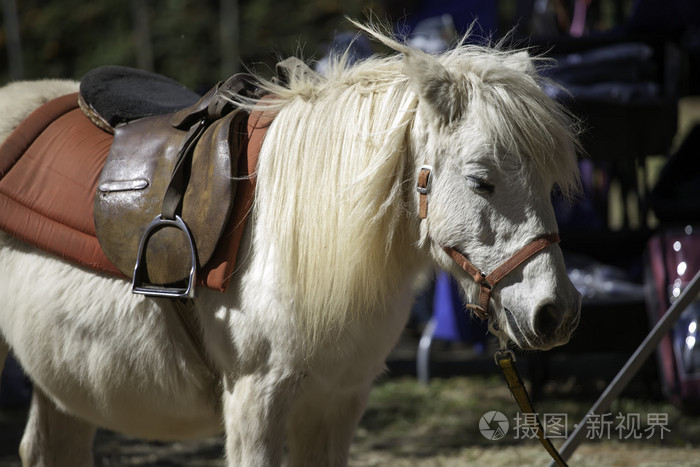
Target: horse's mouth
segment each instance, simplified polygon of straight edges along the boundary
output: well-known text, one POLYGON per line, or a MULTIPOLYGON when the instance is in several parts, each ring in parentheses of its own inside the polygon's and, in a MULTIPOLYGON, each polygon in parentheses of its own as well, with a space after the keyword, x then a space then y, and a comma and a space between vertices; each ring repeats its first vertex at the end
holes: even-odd
POLYGON ((505 307, 503 308, 507 326, 506 332, 509 337, 516 345, 525 350, 540 350, 544 351, 565 343, 559 339, 555 339, 553 335, 551 339, 545 339, 532 333, 523 331, 518 320, 510 309, 505 307))
POLYGON ((524 333, 523 333, 517 320, 513 314, 509 309, 504 307, 503 309, 505 314, 507 327, 505 330, 508 336, 515 344, 524 349, 531 349, 529 342, 524 333))

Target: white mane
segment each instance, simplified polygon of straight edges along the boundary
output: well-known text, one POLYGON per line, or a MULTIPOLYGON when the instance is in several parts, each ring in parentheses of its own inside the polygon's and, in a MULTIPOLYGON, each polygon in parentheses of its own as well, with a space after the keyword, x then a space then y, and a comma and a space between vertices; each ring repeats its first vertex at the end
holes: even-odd
MULTIPOLYGON (((276 118, 267 133, 259 161, 256 199, 257 231, 273 245, 274 264, 278 264, 283 296, 292 302, 310 331, 310 340, 340 330, 345 323, 381 306, 397 289, 402 272, 391 258, 408 255, 419 241, 414 193, 417 148, 411 147, 411 132, 418 101, 406 72, 402 53, 386 57, 375 57, 346 68, 341 57, 325 77, 293 73, 287 86, 260 79, 262 88, 275 95, 276 118)), ((538 75, 526 54, 462 44, 434 58, 465 84, 464 102, 477 109, 485 123, 484 130, 495 143, 494 158, 503 153, 514 154, 519 165, 545 173, 568 194, 577 186, 575 159, 577 144, 565 113, 541 91, 538 75)), ((413 53, 408 48, 374 29, 362 28, 377 40, 404 54, 413 53)))

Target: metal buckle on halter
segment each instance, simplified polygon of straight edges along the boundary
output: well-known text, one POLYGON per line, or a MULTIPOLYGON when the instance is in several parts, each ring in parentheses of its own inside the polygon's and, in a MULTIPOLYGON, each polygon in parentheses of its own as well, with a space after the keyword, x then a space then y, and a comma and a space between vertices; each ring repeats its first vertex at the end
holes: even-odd
POLYGON ((482 287, 486 288, 489 290, 493 290, 493 286, 488 282, 486 281, 487 275, 487 274, 482 271, 480 271, 480 276, 481 274, 482 279, 478 284, 482 287))
POLYGON ((427 195, 430 190, 432 178, 431 175, 434 168, 430 165, 422 165, 419 171, 419 183, 416 188, 417 192, 422 195, 427 195), (421 186, 420 181, 420 174, 423 172, 427 172, 427 176, 425 186, 421 186))

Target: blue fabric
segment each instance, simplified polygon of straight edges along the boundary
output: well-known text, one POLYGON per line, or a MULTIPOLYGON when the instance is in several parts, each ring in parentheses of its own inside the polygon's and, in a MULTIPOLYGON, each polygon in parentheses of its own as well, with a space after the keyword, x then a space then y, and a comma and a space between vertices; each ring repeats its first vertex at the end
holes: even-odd
POLYGON ((455 280, 446 272, 440 271, 436 276, 433 303, 433 315, 436 326, 433 338, 454 342, 461 341, 471 343, 484 343, 488 337, 488 331, 485 323, 470 316, 470 312, 466 309, 459 291, 459 287, 455 280))
POLYGON ((434 317, 436 321, 436 325, 434 338, 451 341, 461 341, 466 334, 466 324, 465 313, 455 312, 460 309, 461 301, 456 289, 453 279, 445 272, 441 270, 436 278, 433 308, 434 317))

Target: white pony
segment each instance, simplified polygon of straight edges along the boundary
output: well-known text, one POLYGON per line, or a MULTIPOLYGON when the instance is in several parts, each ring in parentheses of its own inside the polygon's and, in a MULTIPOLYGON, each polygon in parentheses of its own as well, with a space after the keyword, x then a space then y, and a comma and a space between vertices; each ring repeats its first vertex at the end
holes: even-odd
MULTIPOLYGON (((266 134, 257 169, 256 199, 234 277, 225 293, 201 289, 195 302, 208 357, 216 368, 215 376, 205 366, 168 300, 131 294, 129 282, 73 266, 0 232, 0 363, 11 348, 36 387, 20 452, 24 465, 78 466, 92 464, 91 442, 97 426, 149 439, 180 440, 225 432, 227 462, 242 466, 289 464, 295 466, 343 465, 372 384, 406 322, 416 275, 435 266, 452 272, 463 288, 466 300, 475 301, 480 288, 444 251, 445 245, 460 251, 483 271, 491 271, 534 238, 558 231, 549 195, 554 185, 567 194, 577 190, 576 137, 566 113, 544 94, 532 60, 528 55, 462 44, 436 57, 413 50, 368 27, 369 35, 400 53, 389 57, 375 57, 346 69, 339 63, 324 77, 296 74, 286 86, 261 80, 260 86, 275 95, 276 118, 266 134), (419 218, 418 172, 424 163, 432 166, 427 218, 419 218)), ((578 320, 580 297, 568 278, 560 249, 552 244, 521 264, 492 290, 489 315, 493 332, 524 348, 547 349, 566 342, 578 320)), ((41 102, 77 90, 75 82, 47 81, 10 84, 0 91, 0 141, 41 102)))

